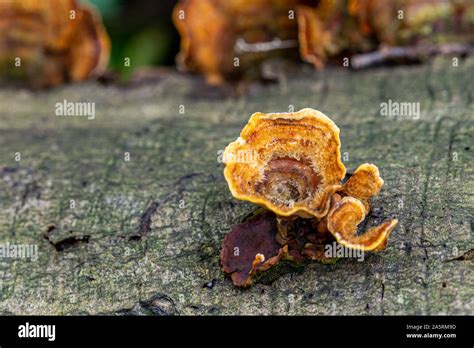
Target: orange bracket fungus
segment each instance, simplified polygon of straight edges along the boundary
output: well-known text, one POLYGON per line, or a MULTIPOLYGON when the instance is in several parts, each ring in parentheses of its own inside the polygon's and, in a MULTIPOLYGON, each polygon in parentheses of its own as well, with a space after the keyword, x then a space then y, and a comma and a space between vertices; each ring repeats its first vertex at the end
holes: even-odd
POLYGON ((269 58, 277 56, 292 59, 299 59, 310 63, 319 70, 329 63, 342 64, 357 68, 385 62, 415 61, 454 48, 448 47, 438 50, 445 42, 456 43, 459 50, 468 53, 472 42, 474 4, 473 0, 378 0, 181 0, 174 9, 173 19, 181 38, 180 52, 177 57, 178 66, 184 70, 203 74, 208 82, 215 85, 246 76, 254 77, 262 74, 258 70, 259 64, 269 58), (389 48, 395 49, 391 54, 389 48))
POLYGON ((34 88, 53 86, 69 81, 80 81, 88 78, 103 71, 108 63, 110 48, 109 38, 101 21, 100 17, 92 7, 81 4, 74 0, 53 0, 31 1, 2 0, 0 4, 0 79, 23 82, 34 88))
POLYGON ((228 145, 224 153, 225 168, 224 174, 230 190, 235 198, 248 201, 264 207, 271 212, 263 213, 235 226, 224 241, 221 261, 224 271, 230 274, 235 285, 244 287, 252 284, 256 275, 275 265, 281 260, 300 262, 304 259, 326 261, 331 258, 324 254, 324 244, 335 240, 345 248, 367 251, 379 251, 384 249, 390 233, 397 224, 397 219, 389 220, 358 235, 357 227, 370 212, 370 198, 378 194, 383 184, 377 167, 372 164, 363 164, 343 183, 347 170, 341 161, 339 129, 333 121, 319 111, 307 108, 293 113, 254 113, 237 140, 228 145))

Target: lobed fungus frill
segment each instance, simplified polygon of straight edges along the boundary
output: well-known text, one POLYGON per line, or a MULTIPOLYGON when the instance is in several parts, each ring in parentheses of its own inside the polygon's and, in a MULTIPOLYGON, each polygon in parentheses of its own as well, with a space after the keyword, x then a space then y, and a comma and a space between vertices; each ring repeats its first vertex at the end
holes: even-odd
POLYGON ((344 197, 331 208, 327 218, 327 223, 328 229, 334 236, 339 243, 349 248, 360 249, 367 251, 376 251, 384 249, 386 245, 387 238, 398 222, 396 219, 387 221, 378 226, 372 228, 366 231, 362 235, 357 235, 357 226, 366 218, 366 210, 362 202, 355 198, 351 197, 344 197))

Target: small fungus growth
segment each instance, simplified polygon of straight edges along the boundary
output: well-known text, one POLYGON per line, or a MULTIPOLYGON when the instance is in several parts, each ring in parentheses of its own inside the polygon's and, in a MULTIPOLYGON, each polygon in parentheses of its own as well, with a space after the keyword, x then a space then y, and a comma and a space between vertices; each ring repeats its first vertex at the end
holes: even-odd
POLYGON ((249 286, 257 275, 275 265, 281 260, 300 262, 305 259, 311 260, 328 261, 323 249, 325 244, 335 240, 346 248, 368 251, 380 251, 384 249, 388 238, 398 221, 390 219, 359 234, 357 228, 370 212, 370 198, 377 195, 384 183, 376 166, 372 164, 361 164, 345 183, 346 169, 341 161, 339 129, 333 121, 319 111, 307 108, 293 113, 253 114, 237 140, 228 145, 224 153, 225 168, 224 174, 230 190, 235 198, 251 202, 264 207, 273 213, 264 213, 235 226, 224 241, 221 257, 224 272, 230 274, 236 286, 249 286))

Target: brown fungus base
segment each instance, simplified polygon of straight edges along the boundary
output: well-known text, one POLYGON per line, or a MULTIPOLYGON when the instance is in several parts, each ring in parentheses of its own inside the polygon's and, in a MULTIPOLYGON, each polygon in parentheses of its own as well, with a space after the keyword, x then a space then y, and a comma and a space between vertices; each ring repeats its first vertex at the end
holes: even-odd
POLYGON ((234 285, 238 287, 248 287, 256 282, 270 282, 289 271, 297 271, 303 267, 307 260, 315 260, 328 263, 335 262, 336 258, 326 258, 324 254, 324 245, 332 243, 334 239, 330 233, 314 233, 314 219, 307 219, 299 218, 294 221, 289 239, 284 246, 280 245, 275 238, 278 232, 276 215, 268 210, 248 219, 242 223, 234 225, 224 239, 220 256, 221 264, 224 272, 230 276, 234 285))

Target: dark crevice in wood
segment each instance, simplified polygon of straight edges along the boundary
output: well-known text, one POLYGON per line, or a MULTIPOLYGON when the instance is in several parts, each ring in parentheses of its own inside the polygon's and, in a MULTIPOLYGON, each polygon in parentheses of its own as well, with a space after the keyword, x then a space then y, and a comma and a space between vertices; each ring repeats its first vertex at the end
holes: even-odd
POLYGON ((155 201, 151 204, 141 216, 139 221, 139 225, 138 226, 135 234, 129 237, 129 241, 136 240, 140 240, 141 236, 145 235, 151 231, 151 227, 152 217, 155 213, 160 205, 160 203, 155 201))
MULTIPOLYGON (((48 233, 44 233, 44 238, 57 250, 55 251, 61 252, 72 248, 80 244, 89 242, 90 236, 88 235, 76 236, 72 236, 61 240, 57 242, 53 242, 49 237, 48 233)), ((51 231, 48 227, 48 232, 51 231)))

